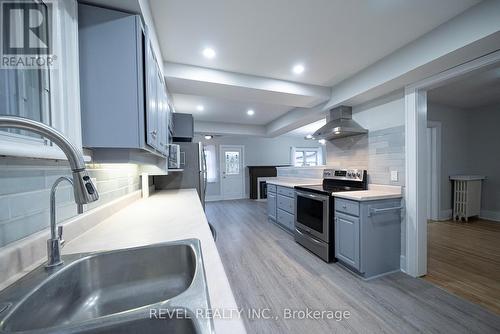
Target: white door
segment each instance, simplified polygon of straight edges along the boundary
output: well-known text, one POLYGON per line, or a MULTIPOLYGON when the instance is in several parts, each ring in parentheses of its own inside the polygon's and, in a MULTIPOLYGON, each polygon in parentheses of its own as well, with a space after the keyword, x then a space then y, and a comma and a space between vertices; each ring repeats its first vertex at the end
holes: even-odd
POLYGON ((221 155, 220 164, 221 162, 221 185, 222 199, 240 199, 244 197, 244 181, 243 158, 244 151, 243 146, 229 145, 221 145, 220 149, 221 155))

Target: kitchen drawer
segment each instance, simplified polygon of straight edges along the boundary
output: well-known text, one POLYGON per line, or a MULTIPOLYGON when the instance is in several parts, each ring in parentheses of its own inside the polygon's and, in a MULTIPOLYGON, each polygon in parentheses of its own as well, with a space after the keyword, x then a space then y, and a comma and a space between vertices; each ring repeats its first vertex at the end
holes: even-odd
POLYGON ((277 193, 282 195, 290 197, 294 197, 295 191, 293 188, 289 188, 281 186, 278 186, 277 189, 277 193))
POLYGON ((335 210, 341 212, 354 216, 359 216, 359 203, 355 201, 348 200, 337 198, 335 200, 335 210))
POLYGON ((276 193, 276 190, 277 186, 273 184, 267 183, 267 191, 270 192, 276 193))
POLYGON ((277 197, 277 205, 278 209, 280 209, 292 214, 296 213, 293 211, 295 210, 294 206, 295 199, 278 194, 277 197))
POLYGON ((277 222, 281 225, 290 230, 293 231, 294 227, 294 215, 280 209, 278 209, 277 212, 277 222))

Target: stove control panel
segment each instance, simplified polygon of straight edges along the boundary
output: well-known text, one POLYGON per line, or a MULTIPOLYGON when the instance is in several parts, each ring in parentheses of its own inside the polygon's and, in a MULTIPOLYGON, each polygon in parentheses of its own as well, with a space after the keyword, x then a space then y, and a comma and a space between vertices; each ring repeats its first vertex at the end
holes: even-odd
POLYGON ((363 181, 366 174, 366 171, 359 169, 325 169, 323 172, 323 178, 326 179, 352 180, 353 181, 363 181))

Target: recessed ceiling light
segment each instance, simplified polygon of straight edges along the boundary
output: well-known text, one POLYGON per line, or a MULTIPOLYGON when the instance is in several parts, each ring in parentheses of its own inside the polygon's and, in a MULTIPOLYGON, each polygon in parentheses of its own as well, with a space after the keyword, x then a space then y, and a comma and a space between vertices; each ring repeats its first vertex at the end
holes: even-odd
POLYGON ((254 110, 250 109, 248 110, 247 111, 247 115, 251 116, 255 114, 254 110))
POLYGON ((204 109, 204 106, 202 105, 197 105, 196 108, 196 110, 201 111, 205 110, 204 109))
POLYGON ((307 136, 306 134, 306 139, 311 139, 314 137, 310 134, 308 134, 307 136))
POLYGON ((215 58, 216 54, 215 50, 211 48, 208 47, 203 50, 203 54, 205 58, 211 59, 215 58))
POLYGON ((213 138, 213 136, 211 135, 206 135, 203 137, 207 140, 209 140, 213 138))
POLYGON ((295 74, 299 74, 303 73, 305 69, 303 65, 302 64, 298 64, 294 66, 293 69, 292 69, 295 74))
POLYGON ((323 145, 327 142, 326 141, 325 139, 319 139, 318 142, 323 145))

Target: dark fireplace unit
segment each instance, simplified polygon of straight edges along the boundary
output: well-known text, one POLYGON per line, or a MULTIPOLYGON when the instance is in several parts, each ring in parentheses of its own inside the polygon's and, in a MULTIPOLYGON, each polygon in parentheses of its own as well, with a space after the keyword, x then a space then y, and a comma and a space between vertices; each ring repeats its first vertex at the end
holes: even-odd
POLYGON ((250 199, 258 199, 259 186, 260 187, 261 198, 266 198, 267 192, 267 188, 265 184, 261 184, 259 185, 257 179, 260 177, 276 177, 277 173, 276 167, 284 167, 289 165, 277 165, 273 166, 247 166, 249 170, 249 179, 250 199))

